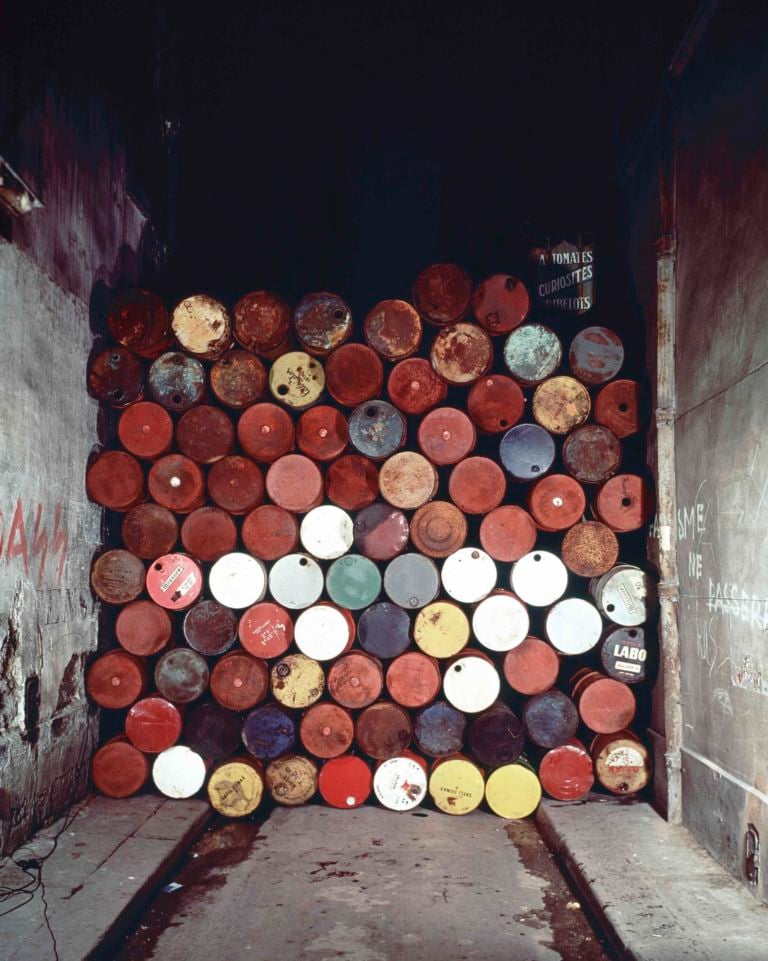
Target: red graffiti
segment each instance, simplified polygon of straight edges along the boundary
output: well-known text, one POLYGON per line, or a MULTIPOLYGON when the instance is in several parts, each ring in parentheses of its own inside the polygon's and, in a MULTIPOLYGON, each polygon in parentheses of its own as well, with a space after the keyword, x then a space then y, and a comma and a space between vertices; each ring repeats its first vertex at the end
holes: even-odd
POLYGON ((20 557, 25 576, 30 575, 30 564, 37 561, 37 586, 43 585, 49 557, 58 557, 58 564, 56 570, 56 585, 60 585, 68 552, 68 532, 62 521, 63 507, 59 502, 53 508, 53 529, 49 536, 48 526, 44 522, 46 507, 41 503, 37 503, 34 509, 34 522, 30 526, 25 520, 25 511, 22 498, 17 498, 7 538, 5 538, 5 513, 0 509, 0 562, 8 565, 20 557), (31 546, 28 534, 28 525, 32 529, 31 546))

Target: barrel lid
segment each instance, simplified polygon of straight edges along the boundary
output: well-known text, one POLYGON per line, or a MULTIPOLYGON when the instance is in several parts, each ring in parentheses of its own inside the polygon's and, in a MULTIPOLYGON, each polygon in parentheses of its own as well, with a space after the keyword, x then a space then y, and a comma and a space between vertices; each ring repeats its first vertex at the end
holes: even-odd
POLYGON ((345 753, 354 741, 354 724, 351 714, 342 707, 336 704, 326 702, 313 704, 304 714, 300 724, 300 739, 305 749, 314 756, 325 759, 337 757, 345 753))
POLYGON ((139 792, 150 777, 150 768, 148 758, 125 738, 119 738, 102 745, 94 754, 91 764, 91 776, 95 787, 100 793, 113 798, 126 798, 139 792))
POLYGON ((593 752, 595 773, 601 785, 616 795, 627 795, 634 794, 646 787, 650 780, 652 768, 650 755, 647 748, 634 736, 622 736, 626 732, 619 732, 614 735, 604 735, 598 750, 593 752))
POLYGON ((295 550, 299 540, 299 529, 295 517, 280 505, 266 504, 256 508, 244 519, 241 532, 243 544, 247 551, 261 560, 270 561, 276 560, 295 550))
POLYGON ((354 543, 357 550, 365 556, 373 560, 389 560, 404 550, 408 543, 409 527, 408 522, 403 512, 387 504, 376 502, 360 511, 354 523, 354 543))
POLYGON ((102 403, 115 408, 121 408, 131 404, 143 396, 146 374, 145 364, 125 348, 112 346, 99 353, 88 364, 87 382, 89 394, 102 403))
POLYGON ((415 809, 423 802, 427 792, 427 775, 422 765, 412 758, 400 755, 382 762, 377 768, 373 778, 373 788, 377 799, 382 806, 392 811, 407 811, 415 809))
POLYGON ((268 291, 254 291, 243 296, 235 305, 233 310, 234 320, 234 337, 246 350, 262 354, 268 354, 280 347, 290 336, 290 311, 287 304, 277 295, 268 291))
POLYGON ((443 563, 441 577, 444 589, 451 598, 462 603, 475 603, 487 596, 496 586, 497 572, 495 563, 484 551, 473 547, 465 547, 451 554, 443 563))
POLYGON ((423 709, 416 715, 414 727, 414 738, 420 750, 431 757, 451 756, 462 749, 467 722, 465 715, 447 702, 438 700, 423 709))
POLYGON ((506 653, 503 664, 504 675, 511 688, 519 693, 530 696, 541 693, 551 688, 556 682, 559 671, 559 657, 552 647, 544 641, 530 635, 519 645, 506 653))
POLYGON ((568 585, 568 571, 558 556, 548 551, 534 550, 520 558, 513 566, 510 579, 511 589, 524 603, 537 607, 545 607, 551 605, 563 595, 568 585))
POLYGON ((487 372, 493 360, 493 347, 487 332, 477 325, 463 322, 442 328, 434 338, 430 353, 430 361, 435 371, 450 384, 464 386, 475 382, 487 372))
POLYGON ((325 479, 326 495, 336 505, 346 510, 359 510, 374 502, 378 494, 378 470, 375 464, 367 458, 356 454, 342 456, 328 466, 325 479))
POLYGON ((165 408, 174 411, 184 411, 199 403, 205 393, 206 383, 206 373, 200 361, 179 351, 171 351, 161 355, 152 364, 149 371, 148 380, 149 391, 155 401, 165 408))
POLYGON ((165 409, 157 403, 142 401, 130 405, 120 416, 118 424, 118 435, 120 442, 127 451, 139 458, 153 460, 167 452, 172 444, 174 427, 173 422, 165 409))
POLYGON ((299 653, 286 655, 271 668, 271 685, 274 699, 288 708, 305 708, 316 702, 322 695, 325 685, 325 676, 322 668, 316 660, 299 653))
POLYGON ((570 528, 564 537, 561 550, 562 559, 569 570, 582 577, 598 577, 604 574, 614 566, 618 557, 619 545, 615 534, 605 525, 596 521, 583 521, 570 528))
POLYGON ((244 711, 252 708, 266 697, 269 690, 269 673, 265 662, 243 651, 237 650, 217 660, 211 672, 210 685, 212 695, 221 706, 232 711, 244 711))
POLYGON ((162 655, 155 666, 154 679, 158 692, 173 704, 187 704, 202 696, 208 687, 209 679, 209 671, 207 663, 203 657, 195 651, 188 648, 175 648, 162 655))
POLYGON ((266 592, 267 574, 263 563, 250 555, 242 552, 234 552, 225 555, 215 562, 209 573, 209 589, 216 600, 227 607, 235 609, 246 608, 263 599, 266 592))
POLYGON ((620 532, 627 532, 639 529, 650 520, 654 507, 653 495, 642 477, 632 474, 618 474, 609 480, 599 489, 595 503, 596 511, 600 519, 614 530, 620 532))
POLYGON ((198 294, 186 298, 174 307, 171 316, 171 331, 179 345, 188 353, 201 359, 214 360, 230 347, 232 340, 232 327, 230 318, 225 306, 214 298, 204 294, 198 294))
POLYGON ((539 747, 552 748, 568 742, 575 734, 579 724, 579 714, 572 700, 559 690, 552 689, 535 695, 526 702, 522 710, 522 720, 529 739, 539 747))
POLYGON ((601 577, 596 588, 595 597, 599 609, 613 623, 626 627, 637 627, 646 621, 649 609, 656 596, 649 576, 639 568, 628 565, 619 565, 601 577))
POLYGON ((380 701, 365 708, 358 716, 355 730, 356 742, 365 753, 379 760, 385 760, 401 753, 410 744, 412 729, 410 718, 406 710, 398 705, 384 701, 380 701))
POLYGON ((141 502, 144 497, 144 475, 140 464, 132 455, 121 451, 103 451, 89 465, 86 472, 86 488, 89 499, 111 510, 126 512, 141 502))
POLYGON ((528 634, 530 624, 528 612, 524 604, 517 598, 509 594, 493 594, 480 602, 475 609, 472 618, 472 630, 479 643, 489 650, 500 652, 508 651, 522 643, 528 634))
POLYGON ((581 743, 574 741, 549 750, 542 759, 539 768, 539 776, 543 790, 551 797, 563 801, 574 801, 586 796, 594 784, 594 771, 591 757, 581 743))
POLYGON ((519 819, 527 817, 535 811, 541 799, 541 787, 537 774, 519 762, 498 768, 489 775, 485 788, 485 795, 489 808, 499 816, 510 819, 519 819))
POLYGON ((555 444, 551 435, 540 426, 526 423, 517 425, 505 433, 500 443, 500 456, 503 466, 514 479, 524 481, 537 479, 547 472, 551 467, 555 457, 555 444))
POLYGON ((381 592, 381 575, 376 565, 369 559, 357 554, 349 554, 334 561, 327 570, 326 587, 329 597, 339 606, 352 610, 361 610, 374 602, 381 592))
POLYGON ((288 649, 293 639, 293 623, 287 611, 278 604, 266 601, 262 601, 248 608, 241 616, 238 628, 238 635, 243 648, 254 656, 268 659, 282 656, 288 649))
POLYGON ((138 700, 127 713, 125 724, 125 733, 134 746, 145 753, 158 754, 173 745, 181 735, 182 725, 181 716, 177 707, 164 698, 154 695, 138 700))
POLYGON ((292 749, 296 739, 296 732, 294 722, 288 711, 273 703, 268 703, 249 713, 244 722, 242 730, 242 740, 248 751, 254 757, 265 760, 275 758, 292 749))
POLYGON ((620 339, 609 327, 591 326, 577 333, 570 346, 569 359, 570 366, 576 377, 585 383, 591 385, 602 384, 612 379, 619 372, 624 360, 624 349, 620 339))
POLYGON ((186 642, 193 649, 206 656, 220 655, 228 650, 237 640, 238 619, 232 611, 213 600, 201 600, 187 610, 183 623, 183 631, 186 642))
POLYGON ((503 274, 495 274, 481 282, 475 290, 472 299, 472 307, 476 320, 492 335, 503 335, 520 326, 525 320, 530 310, 531 304, 530 296, 523 282, 514 276, 503 274))
POLYGON ((293 553, 280 558, 272 565, 269 575, 269 590, 276 602, 289 609, 304 609, 317 601, 322 593, 324 584, 323 573, 317 561, 305 554, 293 553))
POLYGON ((431 501, 418 509, 411 519, 410 530, 411 540, 419 552, 433 558, 445 558, 462 547, 466 540, 468 528, 465 516, 454 504, 446 501, 431 501))
POLYGON ((429 413, 420 421, 418 429, 418 443, 421 450, 434 464, 441 466, 457 463, 469 454, 476 444, 476 432, 473 423, 463 411, 453 407, 439 407, 429 413))
POLYGON ((354 651, 340 657, 330 668, 327 681, 329 694, 338 703, 346 708, 355 709, 364 708, 375 702, 382 692, 384 682, 381 664, 376 658, 354 651))
POLYGON ((548 531, 560 531, 572 526, 582 519, 586 506, 586 496, 580 483, 572 477, 562 474, 551 474, 535 482, 529 491, 528 504, 531 515, 542 529, 548 531))
POLYGON ((318 461, 329 461, 339 456, 348 444, 348 428, 346 418, 338 409, 325 405, 319 405, 302 412, 297 427, 297 444, 302 453, 318 461))
POLYGON ((358 623, 358 631, 361 647, 369 654, 386 659, 394 657, 404 652, 409 647, 411 623, 407 612, 397 605, 387 602, 380 602, 370 606, 361 613, 358 623))
POLYGON ((382 362, 376 353, 369 347, 362 343, 345 344, 332 352, 327 359, 325 371, 327 389, 336 402, 344 406, 355 407, 379 395, 383 384, 384 374, 382 362))
POLYGON ((189 458, 178 454, 171 454, 161 458, 152 465, 148 477, 148 487, 150 495, 156 502, 176 513, 188 513, 202 505, 205 491, 205 479, 199 466, 189 458))
POLYGON ((147 560, 172 551, 178 540, 179 530, 176 518, 168 509, 160 505, 148 502, 132 508, 124 517, 121 529, 124 546, 140 558, 147 560))
POLYGON ((205 464, 212 463, 231 453, 234 445, 235 432, 233 423, 226 412, 217 407, 202 404, 194 407, 182 414, 176 426, 176 441, 181 453, 198 463, 205 464))
POLYGON ((169 315, 161 298, 155 293, 139 288, 134 288, 119 292, 111 301, 107 317, 107 324, 113 338, 117 343, 142 357, 153 358, 167 349, 170 344, 169 315))
POLYGON ((470 306, 472 295, 472 281, 463 269, 454 264, 435 264, 423 269, 414 282, 412 294, 414 303, 421 316, 431 323, 441 325, 453 323, 465 316, 470 306))
POLYGON ((620 441, 608 428, 597 424, 584 424, 571 432, 565 440, 562 452, 563 461, 567 470, 580 482, 593 484, 602 483, 609 479, 620 467, 622 453, 620 441))
POLYGON ((619 379, 603 386, 596 395, 594 403, 594 415, 596 422, 608 428, 620 439, 633 435, 641 429, 641 397, 640 386, 635 380, 619 379))
POLYGON ((254 354, 243 350, 229 350, 214 363, 210 372, 211 389, 216 398, 225 406, 235 409, 243 409, 257 402, 264 392, 267 380, 267 374, 263 364, 254 354))
POLYGON ((617 627, 608 631, 602 640, 600 652, 603 669, 610 677, 628 684, 638 683, 646 679, 648 653, 646 648, 645 633, 641 627, 617 627))
POLYGON ((263 798, 264 788, 263 775, 251 761, 236 759, 223 762, 212 773, 207 784, 207 792, 212 807, 219 813, 227 817, 244 817, 254 812, 259 806, 263 798))
POLYGON ((275 802, 285 806, 298 806, 307 803, 317 791, 318 777, 317 766, 308 758, 298 755, 287 755, 269 762, 265 774, 265 783, 275 802))
POLYGON ((400 412, 387 402, 379 399, 374 399, 356 408, 350 416, 349 421, 350 442, 359 453, 376 460, 383 460, 390 456, 404 443, 406 435, 406 424, 400 412))
POLYGON ((525 734, 522 723, 514 713, 505 706, 497 705, 473 718, 469 726, 468 737, 468 746, 475 759, 482 765, 493 768, 517 761, 523 750, 525 743, 525 734))
POLYGON ((160 753, 153 763, 152 772, 153 781, 160 792, 169 798, 180 799, 190 798, 199 792, 205 783, 206 773, 206 765, 202 757, 188 747, 181 745, 176 745, 160 753))
POLYGON ((143 661, 122 650, 108 651, 99 657, 90 665, 86 677, 86 689, 89 696, 102 707, 113 710, 127 708, 141 696, 146 686, 146 673, 143 661))
POLYGON ((206 759, 218 759, 232 754, 238 747, 240 739, 241 721, 240 716, 236 711, 230 710, 215 701, 207 701, 193 707, 186 713, 184 724, 184 739, 187 745, 206 759))
POLYGON ((439 478, 435 467, 424 456, 412 451, 404 451, 391 456, 382 464, 379 474, 379 489, 384 500, 395 507, 407 510, 415 510, 431 500, 437 490, 439 478))
POLYGON ((486 457, 475 456, 464 459, 454 466, 450 474, 448 486, 451 499, 463 512, 474 515, 487 513, 500 505, 506 493, 506 479, 503 471, 494 460, 486 457))
POLYGON ((317 558, 326 560, 335 559, 343 555, 351 548, 353 541, 353 525, 351 517, 341 508, 331 505, 324 505, 311 509, 302 520, 300 531, 301 542, 305 550, 317 558))
POLYGON ((294 310, 294 324, 297 335, 303 346, 312 353, 319 355, 325 355, 337 348, 349 337, 352 329, 352 316, 349 306, 338 294, 323 291, 306 294, 294 310))
POLYGON ((532 323, 522 325, 510 333, 504 344, 503 357, 507 368, 513 377, 524 386, 534 386, 551 376, 559 368, 562 361, 562 344, 553 330, 543 324, 532 323))
POLYGON ((319 778, 319 790, 326 803, 335 808, 349 809, 361 806, 370 797, 372 786, 372 775, 368 765, 362 758, 346 755, 328 761, 321 767, 319 778))
POLYGON ((397 556, 387 564, 384 576, 384 590, 391 601, 406 609, 415 609, 423 607, 438 595, 440 584, 438 569, 432 560, 420 554, 410 552, 397 556))
POLYGON ((407 414, 418 415, 443 402, 447 395, 448 386, 445 380, 434 371, 428 361, 422 358, 411 358, 397 363, 390 372, 387 383, 387 390, 391 401, 400 410, 407 414))
POLYGON ((471 813, 482 803, 485 793, 485 783, 482 771, 473 762, 463 758, 449 758, 440 762, 431 773, 429 780, 429 792, 437 808, 445 813, 456 815, 465 815, 471 813))
POLYGON ((459 605, 449 601, 435 601, 422 608, 417 615, 414 624, 414 640, 420 650, 434 658, 446 658, 454 656, 466 646, 470 637, 470 626, 467 616, 459 605))
POLYGON ((287 510, 299 513, 307 512, 320 503, 324 491, 322 475, 318 467, 311 459, 299 454, 286 454, 271 464, 266 474, 266 489, 269 496, 273 501, 287 510))
POLYGON ((437 661, 421 652, 409 651, 395 658, 390 662, 386 676, 386 684, 389 694, 396 703, 408 708, 420 708, 431 702, 440 691, 441 681, 440 670, 437 661))
POLYGON ((467 655, 455 659, 446 670, 443 679, 443 688, 445 696, 452 705, 464 713, 479 713, 491 706, 500 695, 500 678, 496 667, 489 661, 477 656, 467 655))
POLYGON ((181 537, 185 550, 194 557, 205 562, 211 562, 234 550, 237 544, 237 529, 231 515, 218 507, 201 507, 187 515, 182 525, 181 537))
POLYGON ((545 625, 546 634, 555 649, 566 655, 576 655, 585 653, 595 647, 600 639, 603 627, 599 611, 587 601, 579 598, 567 598, 557 602, 547 613, 545 625))
POLYGON ((505 562, 517 561, 534 547, 537 535, 536 527, 531 517, 523 508, 512 505, 502 505, 491 511, 482 518, 479 530, 479 536, 482 547, 494 560, 505 562))
POLYGON ((119 644, 130 653, 141 656, 150 656, 162 650, 170 640, 172 631, 171 619, 166 610, 150 600, 135 600, 120 608, 115 624, 115 635, 119 644))
POLYGON ((370 347, 387 360, 396 361, 408 357, 418 349, 422 336, 422 322, 417 310, 409 303, 403 300, 391 299, 381 301, 375 305, 365 318, 364 325, 364 336, 370 347))
POLYGON ((107 551, 95 560, 91 574, 91 586, 97 597, 109 604, 126 604, 130 601, 135 601, 144 588, 144 566, 139 559, 128 551, 118 549, 107 551))
POLYGON ((631 724, 636 712, 636 700, 631 688, 621 682, 607 677, 599 676, 584 687, 578 700, 578 710, 584 725, 597 733, 605 734, 618 732, 631 724))
POLYGON ((499 433, 510 428, 520 420, 525 410, 525 399, 522 391, 516 382, 509 377, 499 374, 492 374, 478 380, 471 388, 467 400, 467 408, 472 419, 480 431, 489 434, 499 433))
POLYGON ((295 438, 295 430, 293 422, 288 412, 274 404, 265 402, 254 405, 243 412, 238 421, 237 430, 238 440, 245 454, 260 462, 270 463, 293 450, 295 438))
POLYGON ((269 389, 274 398, 288 407, 297 410, 303 410, 318 401, 325 387, 325 376, 321 362, 303 351, 293 351, 284 354, 273 361, 269 373, 269 389))
POLYGON ((345 617, 339 610, 329 605, 318 604, 304 609, 297 617, 294 629, 294 636, 296 645, 302 653, 318 661, 333 660, 346 650, 350 639, 349 626, 345 617))
POLYGON ((556 376, 543 381, 537 387, 532 398, 532 410, 535 420, 544 428, 554 434, 566 434, 586 420, 590 412, 591 402, 589 393, 583 384, 571 377, 565 376, 556 376))

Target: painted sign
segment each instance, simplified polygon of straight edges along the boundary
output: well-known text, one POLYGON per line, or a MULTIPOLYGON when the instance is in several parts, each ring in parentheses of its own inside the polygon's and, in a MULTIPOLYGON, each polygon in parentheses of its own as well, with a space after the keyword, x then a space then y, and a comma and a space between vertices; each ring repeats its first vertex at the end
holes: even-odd
POLYGON ((594 306, 594 251, 592 245, 579 238, 577 243, 563 240, 553 245, 548 239, 545 243, 532 249, 531 258, 535 273, 535 292, 539 305, 553 311, 583 315, 594 306))

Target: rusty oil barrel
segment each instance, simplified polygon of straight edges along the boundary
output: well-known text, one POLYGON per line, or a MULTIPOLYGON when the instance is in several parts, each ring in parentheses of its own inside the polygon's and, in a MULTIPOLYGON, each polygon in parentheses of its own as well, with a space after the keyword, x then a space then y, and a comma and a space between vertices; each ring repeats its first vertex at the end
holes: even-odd
POLYGON ((91 779, 95 787, 101 794, 113 798, 125 798, 137 794, 146 784, 150 776, 150 767, 148 757, 131 744, 126 736, 116 736, 96 750, 91 761, 91 779))
POLYGON ((530 323, 519 327, 510 333, 504 344, 503 357, 507 369, 513 378, 522 385, 529 387, 535 386, 553 375, 558 369, 562 361, 562 344, 556 334, 547 326, 537 323, 530 323))
POLYGON ((382 461, 392 455, 404 444, 406 437, 406 423, 401 413, 385 401, 377 399, 368 402, 355 409, 349 419, 349 432, 351 445, 359 453, 375 461, 382 461))
POLYGON ((431 501, 416 510, 410 522, 410 536, 414 545, 419 552, 431 558, 445 558, 464 546, 468 531, 467 521, 462 511, 452 503, 444 501, 431 501))
POLYGON ((422 358, 411 358, 397 363, 390 372, 387 382, 387 391, 392 404, 405 414, 417 416, 443 403, 446 399, 448 387, 447 382, 433 370, 429 362, 422 358))
POLYGON ((238 638, 238 618, 231 610, 210 599, 202 599, 186 611, 183 622, 183 632, 186 643, 195 651, 207 657, 215 656, 225 653, 234 645, 238 638))
POLYGON ((603 483, 615 474, 620 467, 622 454, 620 441, 608 428, 595 424, 584 424, 571 432, 565 440, 562 451, 563 462, 569 473, 582 483, 595 484, 603 483))
POLYGON ((299 729, 299 736, 302 744, 307 752, 317 758, 328 759, 340 756, 348 751, 354 740, 354 722, 351 714, 339 705, 327 702, 313 704, 302 716, 299 729))
POLYGON ((208 295, 200 294, 185 298, 174 307, 171 316, 171 332, 182 349, 194 357, 204 360, 215 360, 225 352, 232 344, 232 323, 228 312, 223 304, 208 295))
POLYGON ((143 659, 121 650, 114 650, 106 653, 94 660, 87 671, 85 685, 89 697, 101 707, 114 710, 127 708, 141 697, 147 686, 147 678, 146 667, 143 659))
POLYGON ((522 643, 506 653, 503 662, 503 671, 505 679, 512 689, 518 693, 529 696, 543 693, 553 687, 557 680, 560 664, 559 656, 551 646, 539 638, 528 636, 522 643))
POLYGON ((115 621, 115 636, 120 646, 130 653, 139 656, 149 656, 159 653, 169 644, 172 634, 172 623, 168 611, 151 601, 139 599, 122 606, 115 621))
POLYGON ((362 709, 376 702, 380 696, 384 685, 384 677, 381 662, 371 655, 354 651, 342 655, 330 667, 327 679, 328 692, 335 702, 348 709, 362 709))
POLYGON ((133 508, 125 515, 121 528, 123 543, 128 550, 145 560, 149 560, 172 551, 178 540, 179 534, 178 524, 175 517, 167 508, 148 502, 133 508))
POLYGON ((264 463, 270 463, 293 451, 295 440, 295 427, 289 414, 283 409, 272 403, 259 403, 245 410, 239 419, 237 426, 237 439, 244 453, 253 460, 264 463))
POLYGON ((592 326, 581 331, 574 337, 569 350, 569 364, 575 376, 584 383, 592 386, 605 383, 617 375, 624 361, 624 349, 620 338, 608 327, 592 326))
POLYGON ((440 326, 457 322, 465 316, 470 307, 473 289, 470 277, 459 266, 452 264, 435 264, 424 269, 413 282, 413 302, 421 316, 430 323, 440 326))
POLYGON ((205 492, 205 478, 199 466, 192 460, 180 454, 169 454, 154 462, 148 474, 148 491, 153 500, 174 513, 189 513, 203 505, 205 492))
POLYGON ((117 408, 122 408, 135 402, 143 396, 147 374, 145 364, 129 351, 122 347, 112 347, 102 351, 88 362, 87 383, 89 394, 103 404, 117 408))
POLYGON ((374 463, 367 458, 357 454, 348 454, 340 457, 328 466, 325 477, 325 487, 327 499, 343 509, 354 511, 360 510, 373 503, 378 495, 378 469, 374 463))
POLYGON ((602 576, 615 565, 619 554, 619 545, 615 534, 605 525, 596 521, 583 521, 570 528, 564 536, 561 548, 561 557, 566 567, 579 576, 592 578, 602 576))
POLYGON ((95 594, 104 602, 117 605, 126 604, 137 599, 144 589, 145 583, 145 569, 141 560, 128 551, 121 549, 113 549, 102 554, 95 560, 91 572, 91 585, 95 594))
POLYGON ((650 521, 654 508, 654 499, 650 487, 640 475, 624 473, 616 475, 599 488, 594 503, 594 509, 599 519, 615 531, 623 533, 639 529, 650 521))
POLYGON ((170 351, 163 354, 154 361, 149 370, 148 381, 149 392, 154 400, 163 407, 169 410, 181 412, 189 409, 202 401, 207 387, 206 373, 200 361, 179 351, 170 351))
POLYGON ((636 381, 627 379, 617 379, 603 386, 596 395, 594 403, 594 418, 597 423, 611 430, 616 437, 622 439, 639 432, 642 422, 642 410, 640 386, 636 381))
POLYGON ((268 357, 272 356, 289 341, 291 330, 290 308, 279 296, 268 291, 254 291, 243 296, 235 305, 233 311, 235 340, 248 351, 268 357))
POLYGON ((86 491, 90 500, 113 511, 128 512, 144 500, 144 475, 141 465, 131 454, 116 450, 109 450, 101 453, 89 464, 86 473, 86 491))
POLYGON ((434 464, 441 466, 456 464, 471 453, 476 443, 476 431, 472 422, 463 411, 452 407, 440 407, 432 411, 420 420, 417 438, 419 447, 424 455, 434 464))
MULTIPOLYGON (((201 561, 212 562, 225 554, 234 550, 237 544, 237 528, 230 514, 217 507, 201 507, 186 516, 182 524, 181 533, 182 543, 187 553, 201 561)), ((169 549, 155 552, 155 554, 167 553, 169 549)))
POLYGON ((326 389, 336 402, 347 407, 356 407, 379 395, 383 386, 384 372, 382 362, 374 350, 364 344, 352 343, 342 345, 328 356, 325 367, 326 389))
POLYGON ((352 317, 350 308, 338 294, 323 291, 307 294, 299 303, 295 309, 293 319, 295 332, 304 349, 315 356, 326 356, 336 349, 350 336, 352 329, 352 317))
POLYGON ((287 510, 296 513, 305 513, 321 503, 324 491, 322 475, 315 462, 303 455, 295 454, 287 454, 272 463, 268 469, 266 476, 266 491, 273 502, 287 510))
POLYGON ((207 691, 209 682, 209 668, 204 658, 195 651, 185 648, 176 648, 161 656, 155 667, 154 674, 155 686, 160 694, 170 702, 176 704, 188 704, 200 698, 207 691))
POLYGON ((487 434, 496 434, 507 430, 514 426, 522 417, 525 409, 525 400, 522 390, 514 380, 502 374, 492 374, 477 381, 470 389, 467 400, 467 408, 471 418, 480 431, 487 434))
POLYGON ((443 327, 434 338, 430 352, 430 361, 435 372, 451 385, 464 386, 472 384, 487 373, 493 360, 493 346, 490 338, 483 328, 474 324, 463 322, 443 327))
POLYGON ((180 453, 199 464, 211 464, 231 453, 234 447, 235 431, 232 421, 225 411, 213 406, 200 404, 182 414, 176 426, 175 437, 180 453))
POLYGON ((393 659, 388 666, 386 674, 386 685, 389 695, 394 702, 410 709, 414 709, 424 707, 436 698, 441 686, 441 674, 437 660, 419 651, 409 651, 393 659))
POLYGON ((575 685, 573 697, 582 721, 589 729, 599 734, 612 734, 629 727, 635 715, 636 709, 636 698, 630 687, 623 683, 596 672, 592 672, 579 684, 575 685))
POLYGON ((293 552, 299 544, 299 528, 295 517, 288 511, 277 505, 269 504, 257 507, 246 516, 243 522, 241 532, 243 544, 247 551, 263 561, 273 561, 293 552))
POLYGON ((211 694, 220 705, 228 710, 240 712, 250 710, 266 698, 269 691, 269 672, 265 662, 243 651, 233 651, 218 659, 211 670, 210 685, 211 694))
POLYGON ((216 506, 231 514, 238 515, 248 514, 261 504, 264 496, 265 484, 261 469, 250 458, 238 455, 231 455, 222 458, 212 465, 207 475, 207 488, 209 496, 216 506))
POLYGON ((532 399, 531 407, 534 418, 540 426, 555 435, 565 435, 588 419, 591 407, 591 399, 586 387, 576 379, 566 376, 557 376, 546 379, 537 386, 532 399))
POLYGON ((385 359, 393 362, 407 358, 417 351, 420 345, 422 336, 422 324, 420 316, 414 307, 405 301, 395 299, 379 301, 365 318, 363 329, 365 338, 369 346, 385 359))
POLYGON ((530 488, 527 499, 529 512, 540 529, 551 532, 565 530, 582 520, 586 508, 586 496, 582 485, 574 478, 567 475, 552 473, 538 480, 530 488))
POLYGON ((537 529, 531 516, 523 508, 513 505, 502 505, 487 513, 482 519, 479 530, 480 543, 484 551, 495 560, 503 562, 512 562, 518 560, 534 547, 537 536, 537 529))
POLYGON ((325 405, 318 405, 307 410, 300 416, 296 429, 296 438, 299 449, 303 454, 317 461, 331 461, 343 453, 348 443, 348 428, 347 421, 343 414, 335 408, 325 405))
POLYGON ((166 453, 170 450, 173 441, 174 427, 171 417, 163 407, 153 402, 141 401, 132 404, 121 414, 118 424, 118 435, 120 442, 129 453, 141 459, 154 460, 166 453))
POLYGON ((229 408, 241 410, 251 406, 261 399, 266 387, 267 375, 264 366, 258 358, 248 351, 238 350, 229 350, 212 365, 210 372, 210 384, 212 392, 219 402, 229 408))
POLYGON ((391 456, 382 465, 379 472, 379 487, 382 498, 393 507, 405 510, 417 510, 433 498, 437 492, 439 480, 438 474, 432 463, 420 454, 412 451, 404 451, 391 456))
POLYGON ((449 495, 458 508, 466 514, 477 515, 485 515, 499 506, 503 500, 506 492, 506 479, 503 471, 494 460, 486 457, 474 456, 465 458, 453 467, 449 477, 448 485, 449 495))
POLYGON ((472 299, 472 309, 477 322, 487 330, 491 335, 496 336, 507 334, 525 322, 531 307, 531 300, 528 292, 522 281, 513 276, 505 274, 495 274, 481 282, 474 291, 472 299))
POLYGON ((143 289, 136 288, 124 291, 116 295, 111 301, 107 316, 107 325, 114 341, 118 344, 143 358, 154 359, 171 345, 170 330, 170 319, 164 303, 157 294, 143 289))
POLYGON ((596 735, 589 747, 597 779, 602 786, 612 793, 618 795, 633 795, 644 789, 650 781, 652 773, 652 764, 649 750, 631 730, 624 730, 611 734, 596 735))
POLYGON ((412 735, 412 727, 410 717, 405 709, 393 702, 379 701, 363 709, 357 718, 355 726, 355 742, 363 752, 376 759, 383 760, 396 756, 409 745, 412 735))

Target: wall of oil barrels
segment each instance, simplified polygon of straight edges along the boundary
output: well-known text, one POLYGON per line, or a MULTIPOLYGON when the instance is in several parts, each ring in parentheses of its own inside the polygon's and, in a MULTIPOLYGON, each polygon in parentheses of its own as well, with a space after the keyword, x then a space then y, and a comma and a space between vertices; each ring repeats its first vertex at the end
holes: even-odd
POLYGON ((476 285, 458 265, 438 264, 425 269, 413 283, 411 300, 383 300, 357 321, 340 295, 311 292, 291 311, 278 295, 256 290, 229 307, 206 295, 189 296, 169 311, 158 295, 134 289, 117 297, 108 316, 112 342, 90 362, 87 385, 108 412, 109 442, 87 465, 87 495, 106 509, 110 539, 93 564, 91 584, 104 609, 101 654, 88 666, 87 692, 104 710, 104 742, 92 760, 93 784, 106 795, 123 798, 151 784, 170 798, 206 792, 219 813, 249 815, 266 799, 293 806, 316 797, 341 809, 373 801, 393 810, 410 810, 425 802, 456 816, 481 806, 511 819, 533 813, 542 794, 568 801, 596 789, 619 795, 640 792, 650 777, 649 753, 642 740, 652 656, 653 586, 638 562, 653 497, 641 470, 642 402, 619 338, 609 327, 537 312, 522 280, 497 274, 476 285))

